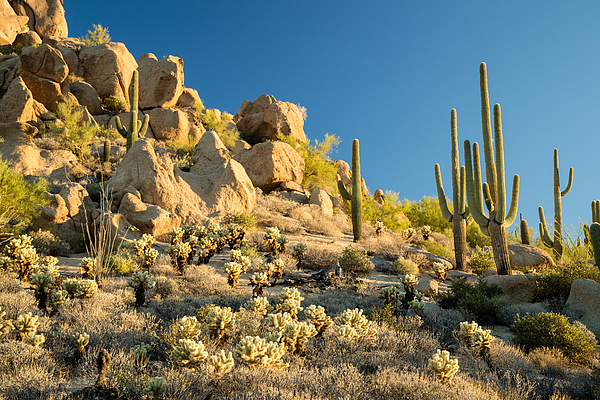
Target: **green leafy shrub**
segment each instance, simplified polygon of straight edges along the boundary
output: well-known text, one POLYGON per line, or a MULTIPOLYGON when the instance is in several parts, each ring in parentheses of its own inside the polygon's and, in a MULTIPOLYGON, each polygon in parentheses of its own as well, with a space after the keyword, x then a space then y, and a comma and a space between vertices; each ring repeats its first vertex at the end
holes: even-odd
POLYGON ((65 148, 70 150, 79 157, 85 158, 89 158, 91 154, 90 146, 98 130, 96 126, 90 126, 89 122, 83 120, 83 108, 78 105, 75 97, 71 95, 67 95, 62 97, 57 104, 57 109, 56 114, 64 125, 59 125, 52 123, 48 124, 44 133, 53 135, 61 144, 65 148))
POLYGON ((385 191, 386 202, 381 206, 372 196, 363 200, 363 219, 373 222, 379 221, 383 222, 384 226, 395 232, 399 232, 409 227, 411 222, 407 219, 400 218, 403 208, 402 203, 399 199, 399 194, 391 191, 385 191))
POLYGON ((419 273, 419 267, 412 259, 408 258, 399 257, 399 258, 395 260, 392 267, 394 271, 400 274, 411 274, 415 275, 419 273))
POLYGON ((46 205, 48 201, 46 194, 48 190, 48 183, 43 179, 30 183, 20 173, 14 172, 10 164, 0 158, 0 234, 5 234, 9 232, 16 232, 27 226, 40 213, 41 207, 46 205))
POLYGON ((96 46, 102 44, 109 43, 111 39, 109 34, 108 28, 105 28, 101 25, 92 24, 94 30, 88 30, 88 34, 84 37, 78 38, 83 42, 84 46, 96 46))
POLYGON ((436 297, 437 302, 443 309, 454 309, 460 311, 468 320, 469 318, 482 325, 498 325, 503 324, 500 311, 508 305, 508 301, 499 287, 490 285, 480 279, 477 284, 472 285, 464 280, 459 280, 452 282, 450 291, 440 292, 436 297))
POLYGON ((497 269, 494 262, 493 253, 491 247, 486 247, 488 246, 482 248, 478 246, 473 250, 471 252, 469 262, 468 260, 467 265, 476 275, 481 275, 484 269, 497 269))
POLYGON ((446 245, 432 241, 420 241, 416 242, 417 246, 422 248, 432 254, 449 259, 453 258, 453 249, 452 249, 446 245))
MULTIPOLYGON (((231 147, 235 146, 235 142, 239 139, 239 133, 236 128, 231 125, 232 118, 231 114, 223 112, 219 117, 216 110, 212 109, 204 109, 201 113, 201 121, 207 130, 212 130, 218 133, 221 140, 227 147, 231 147)), ((203 107, 203 105, 198 106, 195 104, 195 108, 203 107)))
POLYGON ((402 210, 411 223, 413 227, 419 227, 427 225, 431 227, 432 231, 437 232, 444 233, 451 238, 452 227, 452 223, 446 221, 441 212, 439 205, 438 198, 434 197, 424 196, 422 200, 416 201, 404 200, 402 203, 402 210))
POLYGON ((345 272, 356 272, 365 273, 373 269, 375 267, 371 261, 371 257, 368 256, 366 251, 355 246, 349 245, 342 251, 342 255, 339 260, 340 265, 345 272))
POLYGON ((114 114, 125 112, 127 105, 126 101, 122 98, 114 95, 110 95, 109 97, 104 100, 104 108, 111 113, 116 113, 114 114))
POLYGON ((590 360, 595 353, 596 342, 590 338, 586 336, 580 328, 569 323, 567 316, 551 312, 545 312, 532 315, 527 315, 523 317, 517 316, 511 328, 515 336, 514 340, 515 344, 522 346, 527 350, 542 347, 554 347, 560 349, 563 353, 570 361, 578 363, 584 363, 590 360))
POLYGON ((224 223, 227 224, 235 223, 236 224, 245 226, 246 230, 256 227, 257 223, 257 218, 254 214, 247 212, 241 211, 239 212, 231 212, 226 215, 224 219, 224 223))
POLYGON ((471 223, 473 224, 468 225, 466 231, 466 237, 468 245, 473 248, 480 247, 491 246, 491 242, 490 238, 482 233, 480 227, 475 223, 471 223))

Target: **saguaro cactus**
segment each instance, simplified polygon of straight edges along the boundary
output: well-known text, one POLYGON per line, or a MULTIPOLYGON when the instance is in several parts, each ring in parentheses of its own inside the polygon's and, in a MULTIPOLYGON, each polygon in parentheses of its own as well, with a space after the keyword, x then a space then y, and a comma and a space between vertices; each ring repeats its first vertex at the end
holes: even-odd
POLYGON ((538 209, 540 221, 540 235, 544 244, 549 247, 552 247, 555 255, 557 259, 560 259, 562 255, 562 212, 561 197, 565 196, 570 190, 572 185, 574 169, 571 166, 567 186, 562 192, 560 186, 558 149, 554 149, 554 209, 555 213, 554 224, 554 238, 552 239, 548 231, 545 219, 543 207, 540 206, 538 209))
POLYGON ((459 168, 459 159, 457 129, 457 116, 456 109, 451 109, 451 134, 452 146, 451 150, 452 170, 453 214, 449 210, 447 204, 441 176, 441 172, 439 164, 435 164, 435 173, 439 204, 442 214, 447 221, 453 223, 454 242, 456 265, 457 269, 463 271, 467 270, 467 254, 466 227, 473 221, 466 203, 465 186, 466 182, 465 177, 465 167, 459 168))
POLYGON ((531 244, 529 229, 527 221, 524 219, 522 213, 520 215, 520 220, 521 240, 522 244, 529 245, 531 244))
POLYGON ((338 186, 341 196, 345 199, 351 201, 351 209, 353 229, 354 242, 361 240, 362 226, 362 218, 363 214, 362 205, 362 197, 361 184, 360 167, 359 144, 358 139, 354 139, 352 146, 352 193, 350 194, 345 187, 341 180, 338 182, 338 186))
POLYGON ((149 121, 149 115, 145 115, 141 126, 138 128, 138 96, 139 80, 138 78, 139 74, 137 70, 134 70, 130 90, 130 113, 129 130, 125 129, 122 124, 118 115, 115 120, 117 129, 122 135, 127 137, 126 149, 128 151, 136 140, 141 136, 145 136, 149 121))
POLYGON ((519 183, 519 175, 514 175, 511 204, 507 214, 506 209, 506 198, 504 160, 501 109, 499 104, 494 105, 494 129, 495 155, 492 143, 491 124, 487 80, 486 63, 481 63, 480 68, 480 76, 482 127, 487 182, 482 184, 479 157, 479 147, 477 143, 473 143, 473 161, 471 154, 471 146, 469 140, 464 141, 466 172, 466 186, 469 210, 474 219, 481 228, 489 234, 493 249, 495 265, 500 275, 510 275, 512 271, 510 265, 505 228, 511 225, 516 218, 518 205, 519 183), (489 216, 485 215, 483 208, 484 198, 486 206, 489 212, 489 216))

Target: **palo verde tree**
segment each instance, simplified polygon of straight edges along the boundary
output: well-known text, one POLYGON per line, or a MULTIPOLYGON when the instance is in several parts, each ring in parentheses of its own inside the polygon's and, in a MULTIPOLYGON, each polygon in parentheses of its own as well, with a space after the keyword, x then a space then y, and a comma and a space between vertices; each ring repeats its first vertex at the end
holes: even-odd
POLYGON ((451 213, 448 207, 442 181, 440 166, 439 164, 435 164, 435 173, 438 195, 438 199, 441 211, 445 219, 453 224, 454 242, 456 265, 457 269, 463 271, 467 270, 467 252, 466 227, 473 221, 466 203, 466 187, 465 166, 459 168, 459 157, 457 127, 457 116, 456 109, 451 109, 451 133, 452 189, 453 213, 451 213))
POLYGON ((514 175, 511 204, 507 214, 507 208, 505 182, 504 156, 501 113, 500 104, 494 104, 494 138, 492 142, 492 135, 487 78, 486 63, 480 63, 480 81, 482 125, 483 140, 487 182, 482 183, 478 143, 473 143, 472 154, 469 140, 464 141, 466 172, 466 186, 469 209, 476 223, 490 236, 496 268, 500 275, 510 275, 512 271, 509 257, 506 234, 506 230, 515 220, 517 215, 519 188, 519 175, 514 175), (484 203, 488 211, 488 216, 484 211, 484 203))
POLYGON ((554 235, 553 239, 551 238, 547 228, 543 207, 540 206, 538 209, 540 221, 540 235, 544 244, 549 247, 553 248, 554 255, 557 259, 561 258, 563 250, 562 245, 562 209, 561 198, 570 192, 572 185, 574 169, 570 167, 567 187, 561 191, 560 184, 559 168, 558 149, 554 149, 554 211, 555 215, 554 220, 554 235))

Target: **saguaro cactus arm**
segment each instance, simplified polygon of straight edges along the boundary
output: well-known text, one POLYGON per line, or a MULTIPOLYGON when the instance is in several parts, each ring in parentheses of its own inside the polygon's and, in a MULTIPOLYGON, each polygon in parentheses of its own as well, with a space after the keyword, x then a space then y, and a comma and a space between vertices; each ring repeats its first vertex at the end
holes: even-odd
POLYGON ((596 222, 600 223, 600 200, 594 200, 596 201, 592 201, 591 205, 592 211, 592 222, 596 222))
POLYGON ((539 216, 540 220, 539 227, 540 232, 540 236, 543 242, 546 246, 551 247, 553 246, 553 241, 549 234, 546 223, 546 221, 543 208, 541 205, 538 209, 539 216))
POLYGON ((435 171, 436 183, 438 195, 438 200, 443 217, 449 222, 453 222, 452 221, 453 216, 448 207, 442 181, 440 166, 436 162, 435 167, 435 171))
POLYGON ((473 144, 473 158, 475 158, 475 169, 473 164, 471 152, 471 146, 469 140, 464 140, 466 178, 466 189, 470 212, 472 217, 479 226, 486 228, 489 224, 489 220, 483 212, 481 194, 481 182, 478 147, 477 143, 473 144), (475 178, 473 172, 474 168, 477 173, 475 178))

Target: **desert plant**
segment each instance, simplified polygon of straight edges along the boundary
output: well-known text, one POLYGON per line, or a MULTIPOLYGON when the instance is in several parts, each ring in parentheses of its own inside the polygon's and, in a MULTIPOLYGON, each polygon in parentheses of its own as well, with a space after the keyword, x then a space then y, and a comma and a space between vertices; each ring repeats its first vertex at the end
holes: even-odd
POLYGON ((143 390, 144 393, 153 398, 153 400, 158 400, 165 393, 166 389, 166 384, 162 377, 155 377, 149 381, 147 386, 143 390))
POLYGON ((217 356, 211 356, 209 360, 215 375, 215 380, 219 380, 223 375, 229 372, 233 369, 234 363, 233 357, 230 351, 227 356, 224 350, 221 350, 221 353, 217 356))
POLYGON ((392 269, 396 272, 400 274, 419 274, 419 268, 417 264, 413 260, 409 258, 399 257, 393 262, 392 269))
POLYGON ((437 350, 437 351, 428 362, 428 368, 433 371, 436 375, 436 379, 440 381, 445 384, 450 384, 456 372, 459 370, 458 359, 451 359, 448 351, 437 350))
POLYGON ((48 302, 48 298, 51 291, 55 283, 55 279, 50 273, 46 272, 40 272, 32 275, 31 282, 34 291, 35 297, 38 302, 38 308, 43 311, 46 312, 48 302))
POLYGON ((561 191, 560 184, 559 170, 558 149, 554 149, 554 166, 553 170, 554 174, 554 239, 551 238, 546 225, 543 207, 540 206, 538 209, 540 221, 540 236, 543 242, 546 246, 551 247, 556 258, 560 259, 562 255, 562 209, 561 198, 568 194, 571 188, 573 179, 573 168, 571 167, 569 171, 569 177, 567 185, 565 189, 561 191))
POLYGON ((521 243, 527 245, 531 245, 531 242, 529 228, 527 221, 523 218, 522 212, 520 215, 520 225, 521 243))
MULTIPOLYGON (((377 334, 377 330, 371 327, 371 324, 363 314, 363 310, 357 308, 353 310, 351 309, 346 310, 334 320, 335 325, 339 328, 345 325, 351 328, 356 332, 358 340, 365 340, 369 341, 374 339, 375 335, 377 334)), ((344 329, 349 336, 353 336, 351 331, 347 329, 344 329)))
POLYGON ((303 264, 304 260, 308 247, 305 243, 297 242, 293 247, 294 254, 293 255, 297 262, 297 267, 298 271, 303 269, 303 264))
POLYGON ((470 259, 467 264, 474 274, 481 275, 484 269, 495 269, 495 265, 492 251, 490 247, 477 247, 471 251, 470 259))
POLYGON ((96 46, 102 44, 109 43, 111 39, 108 32, 108 28, 105 28, 101 25, 92 24, 94 30, 87 30, 88 34, 84 37, 78 38, 83 42, 84 46, 96 46))
POLYGON ((77 332, 72 335, 71 338, 73 342, 76 347, 75 358, 77 360, 81 359, 86 353, 85 348, 89 343, 89 335, 85 332, 77 332))
POLYGON ((517 316, 511 328, 515 336, 514 340, 515 344, 522 346, 527 350, 542 347, 554 347, 560 349, 570 361, 578 363, 585 363, 589 361, 595 352, 596 344, 595 340, 588 338, 580 328, 570 323, 567 316, 551 312, 544 312, 533 315, 527 315, 523 317, 517 316))
POLYGON ((267 297, 261 296, 255 296, 246 302, 244 306, 247 310, 253 311, 265 317, 272 309, 267 297))
POLYGON ((494 128, 495 136, 493 141, 492 139, 486 66, 485 62, 480 64, 480 82, 483 138, 487 181, 485 185, 481 183, 481 171, 479 159, 479 146, 475 141, 472 152, 469 140, 464 141, 466 172, 466 184, 469 209, 476 223, 489 234, 494 252, 494 259, 499 275, 510 275, 512 271, 507 247, 506 230, 516 219, 519 195, 519 175, 514 175, 511 204, 507 213, 506 199, 503 139, 502 132, 501 109, 499 104, 494 104, 494 128), (485 215, 483 208, 484 200, 489 212, 489 217, 485 215), (491 143, 495 141, 495 152, 491 143))
POLYGON ((33 347, 38 347, 45 342, 45 336, 42 334, 36 335, 35 333, 31 333, 24 337, 23 340, 24 342, 29 345, 33 347))
POLYGON ((11 239, 5 247, 0 258, 0 268, 5 269, 16 274, 17 277, 22 281, 29 281, 31 278, 31 274, 38 261, 39 257, 36 250, 31 244, 32 240, 28 235, 21 235, 21 236, 11 239))
POLYGON ((124 128, 118 115, 115 120, 118 132, 122 135, 127 138, 126 150, 128 151, 137 139, 144 136, 146 132, 150 118, 148 114, 145 115, 141 126, 138 128, 138 97, 139 75, 138 70, 134 70, 131 82, 130 93, 130 114, 129 129, 124 128))
POLYGON ((145 301, 145 290, 151 289, 155 287, 155 282, 152 276, 146 271, 142 272, 133 272, 131 279, 127 279, 127 284, 135 290, 135 307, 138 308, 144 305, 145 301))
POLYGON ((249 279, 251 284, 254 286, 253 291, 253 296, 261 296, 263 292, 265 286, 269 286, 270 279, 267 274, 268 273, 262 272, 255 272, 249 279))
POLYGON ((445 281, 447 277, 447 269, 445 265, 441 263, 437 262, 434 262, 432 268, 438 279, 445 281))
POLYGON ((196 317, 185 316, 171 322, 167 333, 164 338, 164 341, 169 344, 173 348, 179 344, 180 339, 196 340, 200 336, 201 330, 201 325, 196 317))
POLYGON ((342 251, 342 255, 339 260, 339 264, 345 272, 351 272, 366 273, 373 269, 374 267, 370 257, 368 256, 366 251, 356 246, 349 245, 342 251))
POLYGON ((298 289, 294 288, 285 288, 278 294, 278 303, 276 307, 276 310, 289 313, 292 319, 297 321, 297 313, 302 310, 301 303, 305 299, 301 295, 298 289))
POLYGON ((338 188, 342 197, 346 200, 351 201, 351 211, 353 230, 354 242, 360 241, 362 234, 363 204, 362 206, 363 196, 361 188, 362 180, 361 182, 360 167, 359 142, 358 139, 354 139, 352 146, 352 193, 349 193, 342 181, 338 181, 338 188))
POLYGON ((231 331, 235 325, 235 317, 230 307, 224 307, 214 306, 206 316, 206 320, 209 332, 213 338, 217 340, 220 346, 224 345, 228 337, 227 330, 231 331))
POLYGON ((471 340, 471 347, 478 349, 481 355, 489 355, 491 350, 491 342, 496 338, 491 335, 491 330, 484 330, 480 328, 473 333, 471 340))
POLYGON ((423 238, 423 240, 427 241, 430 237, 432 233, 432 230, 430 226, 429 225, 425 225, 420 228, 420 232, 423 238))
POLYGON ((315 327, 317 331, 317 336, 322 336, 324 331, 333 323, 332 319, 325 313, 325 308, 321 306, 317 306, 313 304, 306 308, 304 312, 307 320, 312 323, 315 327))
POLYGON ((374 225, 375 229, 375 234, 378 238, 382 236, 383 235, 385 226, 383 222, 381 221, 376 221, 374 225))
POLYGON ((35 247, 38 253, 53 256, 60 256, 64 257, 69 255, 71 252, 70 246, 65 242, 54 235, 51 231, 39 229, 40 230, 29 232, 28 234, 32 239, 32 246, 35 247))
MULTIPOLYGON (((269 264, 272 264, 273 276, 273 282, 269 285, 272 286, 276 285, 278 281, 282 278, 285 265, 284 261, 280 259, 275 259, 269 264)), ((272 268, 267 267, 268 271, 272 268)))
POLYGON ((285 344, 281 343, 267 342, 263 339, 259 337, 246 336, 236 345, 235 352, 236 357, 243 359, 252 370, 259 366, 270 368, 280 369, 289 366, 280 359, 285 353, 285 344))
POLYGON ((194 369, 200 366, 205 361, 209 354, 205 351, 203 343, 199 341, 198 342, 191 339, 180 339, 179 344, 171 351, 170 358, 174 360, 179 364, 185 368, 194 369))
POLYGON ((135 366, 139 368, 142 368, 146 366, 148 362, 148 352, 151 348, 150 344, 143 343, 133 346, 130 351, 130 354, 134 359, 135 366))
POLYGON ((0 308, 0 335, 4 333, 7 328, 9 329, 13 329, 14 327, 11 321, 10 320, 6 320, 3 318, 7 315, 5 311, 1 311, 1 306, 0 308))
POLYGON ((228 282, 229 286, 235 289, 236 288, 243 269, 242 265, 236 262, 229 262, 224 264, 223 270, 228 276, 228 282))
POLYGON ((28 337, 35 334, 39 325, 38 318, 37 316, 32 316, 31 312, 19 315, 13 324, 14 328, 18 331, 21 339, 23 341, 28 337))
POLYGON ((312 323, 291 321, 291 322, 285 325, 282 334, 282 341, 293 355, 301 356, 305 356, 306 352, 306 343, 309 337, 314 337, 318 333, 315 327, 312 323))
POLYGON ((165 253, 169 255, 171 262, 176 271, 183 275, 187 267, 188 262, 188 258, 192 250, 191 246, 186 242, 181 242, 177 244, 169 246, 165 249, 165 253))
POLYGON ((103 104, 105 109, 111 113, 117 114, 125 111, 127 105, 126 101, 122 98, 114 95, 111 95, 105 99, 103 104))

